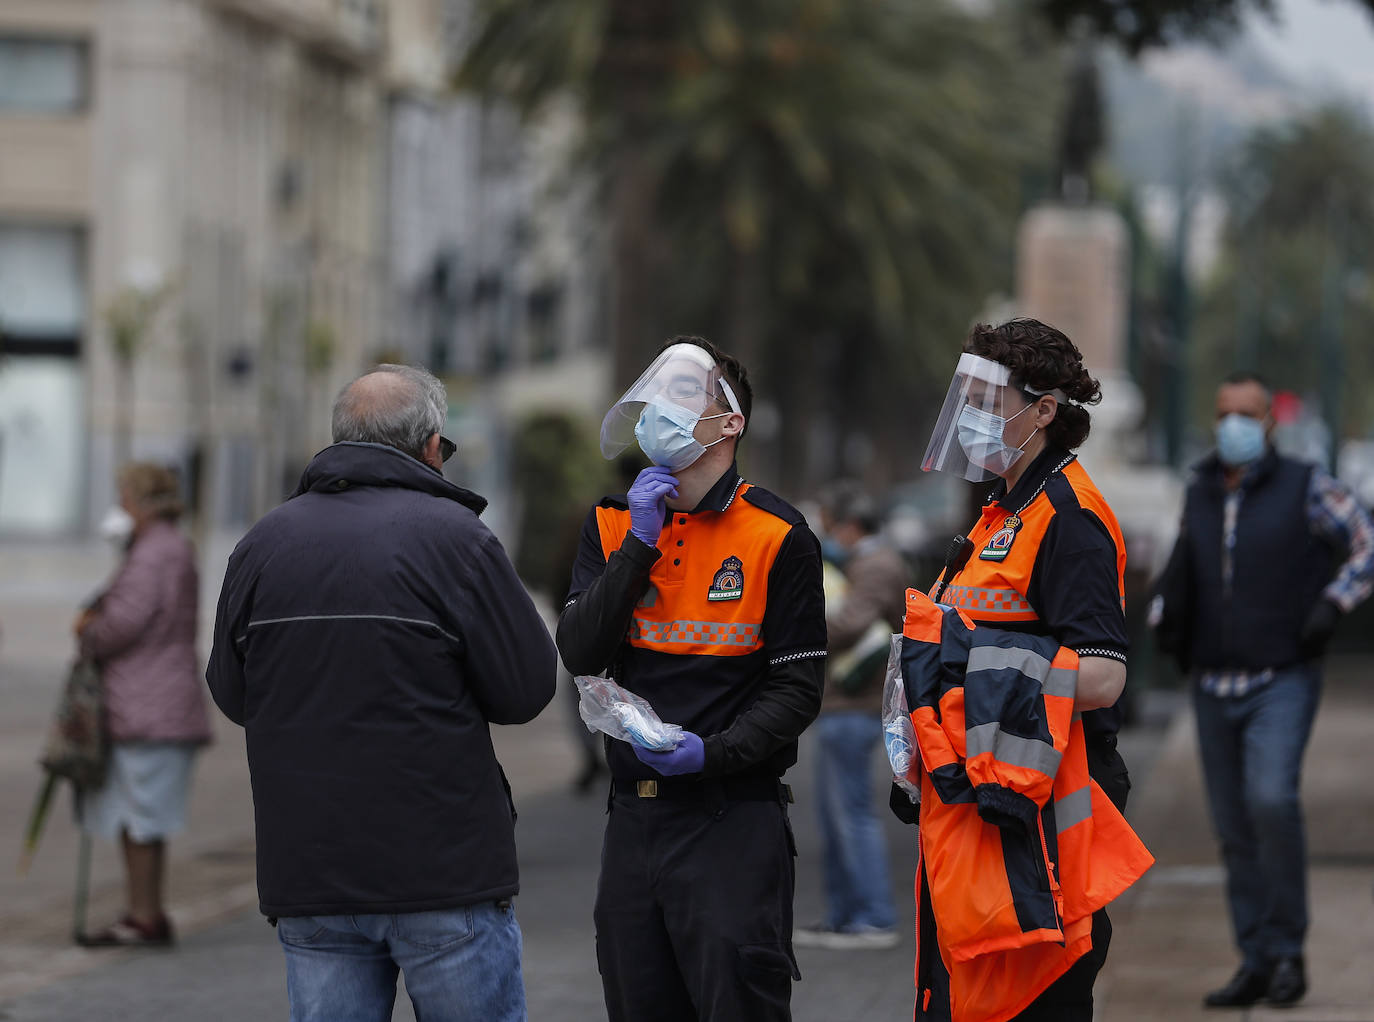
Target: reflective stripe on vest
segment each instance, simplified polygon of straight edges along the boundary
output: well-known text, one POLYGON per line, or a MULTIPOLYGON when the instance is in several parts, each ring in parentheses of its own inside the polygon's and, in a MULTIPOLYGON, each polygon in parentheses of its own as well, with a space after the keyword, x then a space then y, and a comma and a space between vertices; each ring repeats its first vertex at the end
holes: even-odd
POLYGON ((972 760, 979 755, 990 754, 1001 764, 1033 770, 1051 777, 1056 773, 1063 755, 1041 740, 1023 738, 1003 731, 1001 722, 991 722, 986 724, 969 727, 966 731, 966 760, 972 760))
POLYGON ((983 588, 972 586, 949 585, 945 591, 940 602, 964 610, 977 620, 993 621, 999 619, 1032 620, 1037 617, 1027 600, 1016 590, 983 588))
POLYGON ((1043 657, 1029 649, 989 647, 973 647, 969 653, 966 674, 987 670, 1015 670, 1023 674, 1038 676, 1043 674, 1042 693, 1046 695, 1074 698, 1076 694, 1077 675, 1075 671, 1062 668, 1055 668, 1043 657))
POLYGON ((1092 814, 1092 805, 1091 788, 1086 785, 1075 791, 1056 799, 1054 803, 1056 831, 1062 835, 1068 829, 1091 818, 1092 814))
POLYGON ((636 616, 632 621, 631 638, 641 645, 648 644, 668 646, 679 645, 734 645, 753 646, 759 639, 761 623, 741 623, 677 620, 662 622, 652 621, 636 616))

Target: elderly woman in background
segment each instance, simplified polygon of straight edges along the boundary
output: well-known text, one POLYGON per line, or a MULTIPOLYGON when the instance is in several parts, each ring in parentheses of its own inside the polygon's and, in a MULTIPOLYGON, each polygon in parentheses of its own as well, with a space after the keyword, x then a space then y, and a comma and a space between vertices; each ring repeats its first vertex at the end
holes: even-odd
POLYGON ((176 474, 155 464, 133 463, 124 467, 118 477, 120 504, 133 522, 125 559, 106 589, 75 623, 81 652, 99 664, 112 752, 105 786, 82 797, 80 823, 88 833, 121 841, 127 872, 128 909, 116 923, 80 941, 90 946, 170 944, 173 934, 163 904, 166 838, 183 827, 193 756, 211 738, 197 653, 198 585, 193 546, 175 524, 183 509, 176 474))

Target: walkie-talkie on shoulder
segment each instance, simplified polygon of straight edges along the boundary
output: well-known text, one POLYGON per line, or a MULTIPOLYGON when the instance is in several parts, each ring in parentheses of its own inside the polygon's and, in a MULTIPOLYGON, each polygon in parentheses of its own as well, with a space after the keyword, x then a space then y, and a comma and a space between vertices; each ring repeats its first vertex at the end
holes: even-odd
POLYGON ((965 566, 972 554, 974 547, 973 542, 964 535, 960 533, 952 539, 947 551, 944 563, 944 567, 937 586, 934 602, 939 602, 949 584, 949 580, 965 566))

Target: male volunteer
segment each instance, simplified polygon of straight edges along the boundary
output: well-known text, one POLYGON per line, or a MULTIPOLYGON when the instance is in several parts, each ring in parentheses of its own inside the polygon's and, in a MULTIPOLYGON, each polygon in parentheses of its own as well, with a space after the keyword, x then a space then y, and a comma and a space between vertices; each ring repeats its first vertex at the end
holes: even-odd
POLYGON ((675 337, 606 416, 601 433, 602 453, 613 458, 635 438, 651 463, 624 496, 603 499, 587 519, 556 641, 566 666, 577 676, 609 670, 623 686, 647 700, 663 720, 684 727, 682 742, 669 752, 653 752, 619 741, 607 742, 612 788, 595 911, 597 953, 610 1020, 784 1020, 790 1018, 791 980, 799 977, 791 949, 794 850, 781 775, 797 758, 797 738, 817 714, 821 699, 826 641, 819 544, 799 513, 771 493, 743 481, 733 461, 752 406, 745 367, 701 338, 675 337))
POLYGON ((1229 983, 1204 997, 1209 1007, 1242 1007, 1263 999, 1278 1005, 1295 1003, 1306 991, 1303 945, 1307 924, 1305 835, 1299 799, 1301 762, 1320 698, 1322 655, 1339 619, 1365 599, 1374 585, 1374 525, 1349 491, 1319 468, 1278 455, 1268 441, 1274 427, 1268 385, 1252 374, 1236 373, 1221 384, 1217 394, 1216 451, 1197 465, 1187 490, 1180 537, 1160 586, 1161 605, 1153 612, 1160 641, 1191 673, 1199 746, 1214 826, 1221 842, 1231 920, 1243 963, 1229 983))
POLYGON ((275 920, 285 953, 292 1022, 378 1022, 391 1018, 399 967, 419 1018, 516 1022, 526 1015, 520 962, 521 936, 510 901, 518 886, 512 805, 487 725, 525 723, 554 695, 556 657, 546 629, 498 542, 477 517, 486 501, 444 479, 441 465, 453 446, 439 434, 447 412, 443 385, 423 369, 385 365, 351 383, 334 403, 333 444, 314 457, 294 497, 256 523, 230 557, 216 622, 207 681, 222 712, 245 729, 255 811, 260 908, 275 920))

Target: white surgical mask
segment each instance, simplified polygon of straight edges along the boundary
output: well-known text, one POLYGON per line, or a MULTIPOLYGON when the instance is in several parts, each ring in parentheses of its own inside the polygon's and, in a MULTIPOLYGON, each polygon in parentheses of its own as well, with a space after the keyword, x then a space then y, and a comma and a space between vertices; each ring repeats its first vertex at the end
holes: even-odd
POLYGON ((1007 419, 966 404, 960 411, 957 426, 959 441, 970 463, 998 475, 1007 471, 1024 452, 1023 448, 1035 434, 1034 430, 1019 447, 1010 447, 1003 441, 1005 425, 1033 406, 1028 405, 1007 419))
POLYGON ((635 436, 642 451, 651 462, 675 472, 692 465, 704 453, 706 448, 725 439, 725 435, 704 446, 694 438, 695 425, 701 420, 723 417, 731 413, 703 416, 670 402, 654 400, 646 403, 635 427, 635 436))
POLYGON ((108 542, 117 547, 126 545, 134 529, 134 520, 120 505, 114 505, 107 510, 97 527, 98 534, 108 542))
POLYGON ((1217 424, 1216 433, 1218 456, 1225 465, 1238 467, 1258 460, 1264 452, 1266 444, 1264 425, 1261 421, 1239 413, 1232 413, 1223 417, 1217 424))

